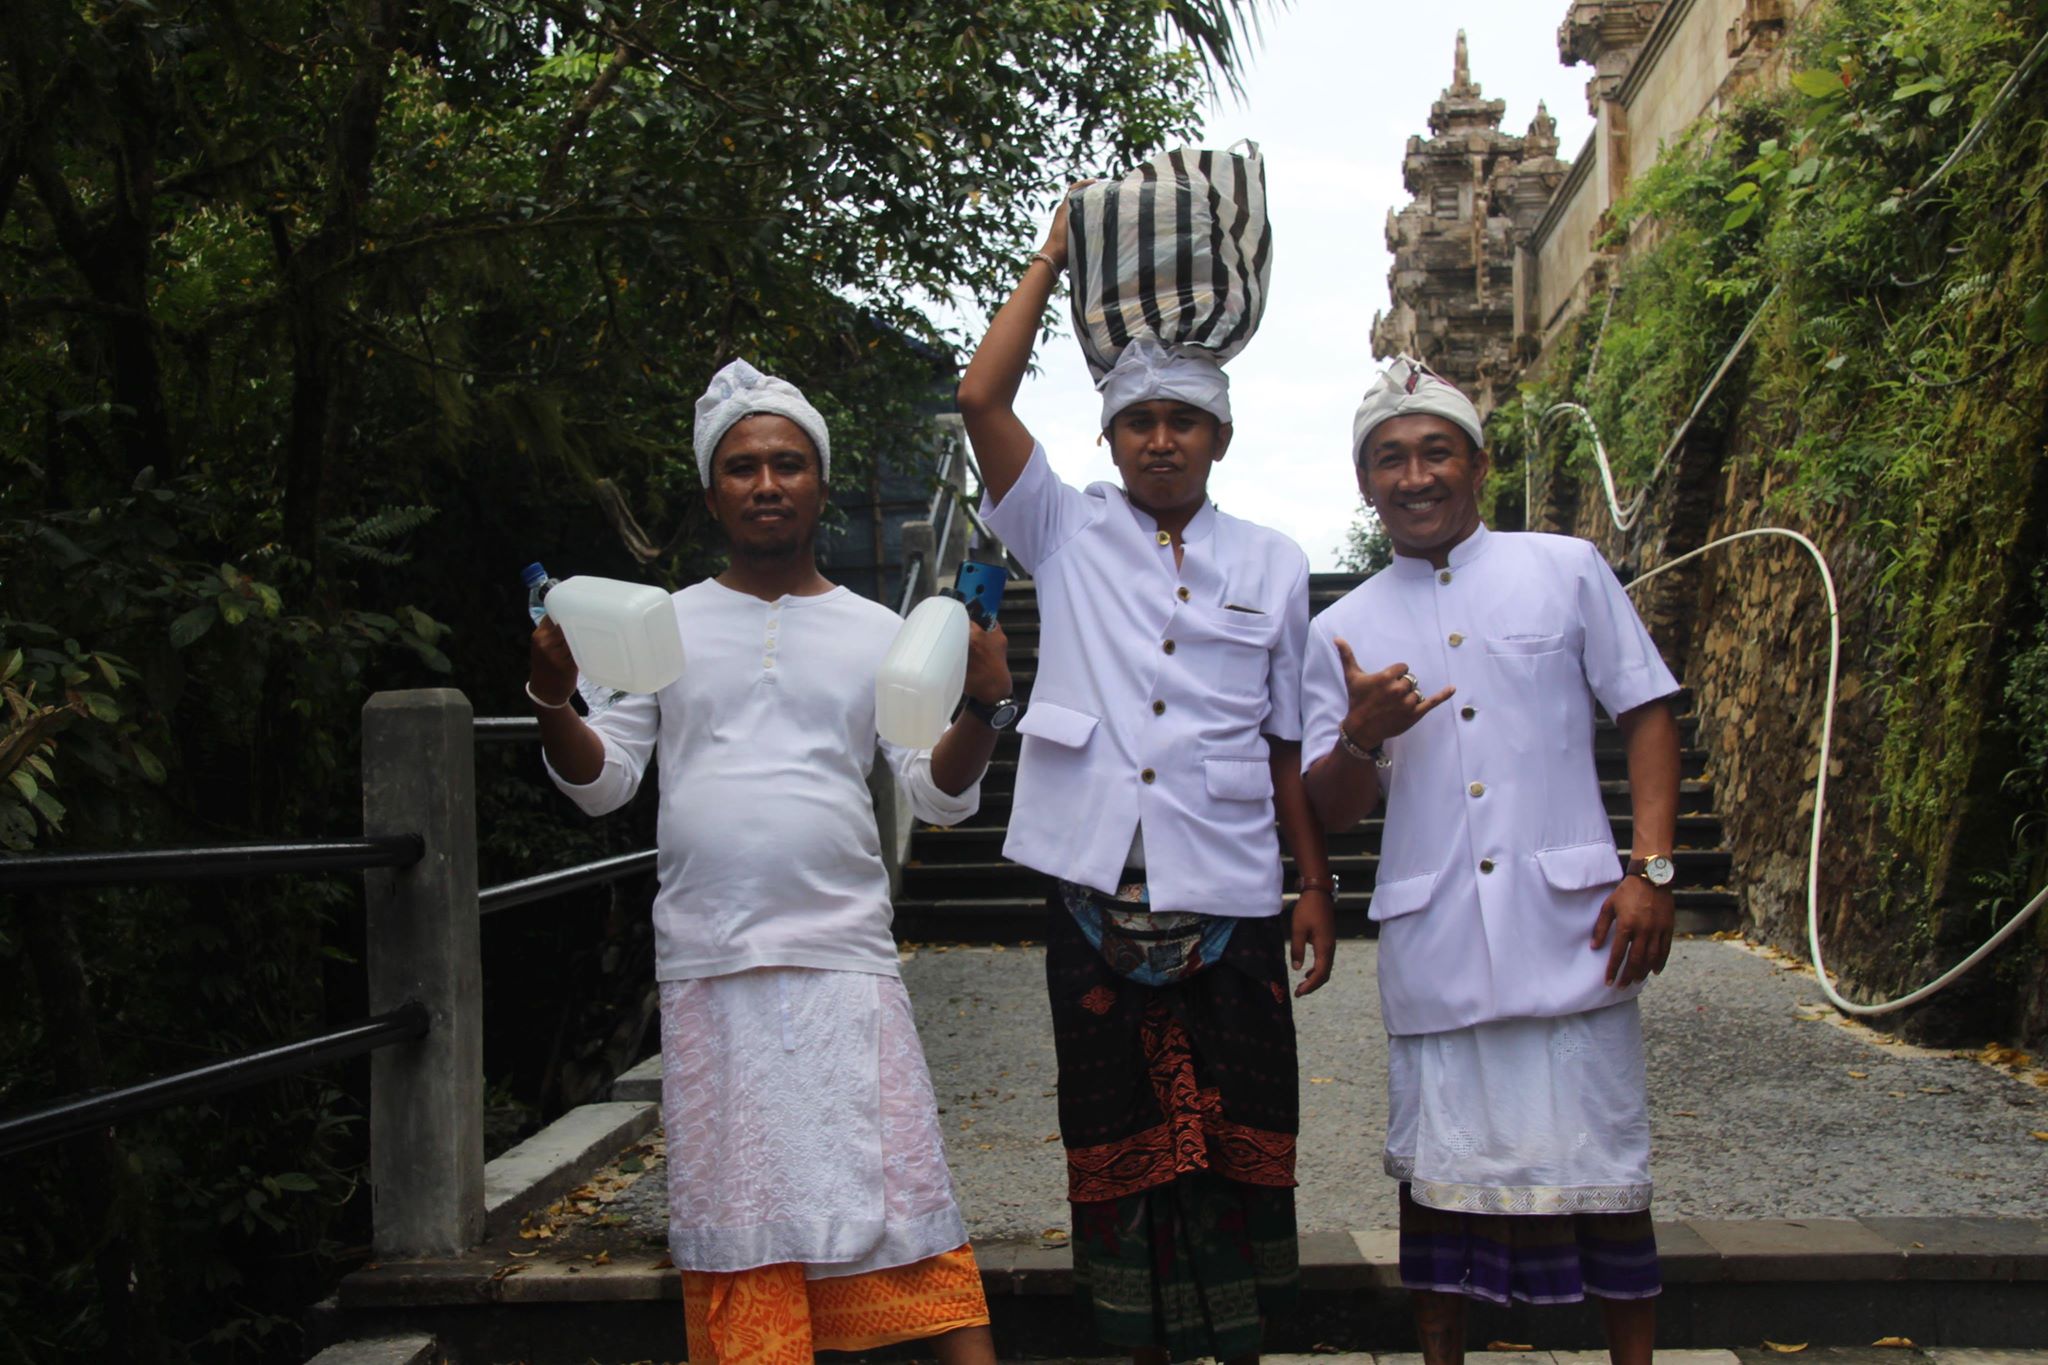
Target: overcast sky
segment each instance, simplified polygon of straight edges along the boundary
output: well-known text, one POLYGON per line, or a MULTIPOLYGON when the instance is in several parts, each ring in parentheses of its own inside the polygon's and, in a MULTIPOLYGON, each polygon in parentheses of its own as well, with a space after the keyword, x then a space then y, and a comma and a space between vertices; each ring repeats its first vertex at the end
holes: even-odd
MULTIPOLYGON (((1593 126, 1584 99, 1590 68, 1559 65, 1555 33, 1568 7, 1563 0, 1454 0, 1442 4, 1391 7, 1350 0, 1299 0, 1266 24, 1245 76, 1243 102, 1226 96, 1211 110, 1200 145, 1221 148, 1245 136, 1258 141, 1265 157, 1275 246, 1268 306, 1259 335, 1229 366, 1236 433, 1232 451, 1211 477, 1211 495, 1225 511, 1283 530, 1300 543, 1317 569, 1330 569, 1359 503, 1346 458, 1351 415, 1373 369, 1369 331, 1374 314, 1388 307, 1385 216, 1408 200, 1400 181, 1406 137, 1425 133, 1429 106, 1451 80, 1456 32, 1467 30, 1473 76, 1487 97, 1507 100, 1503 129, 1525 132, 1541 98, 1557 121, 1562 157, 1575 156, 1593 126)), ((1105 447, 1095 445, 1099 404, 1076 343, 1064 332, 1038 351, 1041 375, 1027 379, 1017 409, 1065 479, 1078 485, 1116 478, 1105 447)))

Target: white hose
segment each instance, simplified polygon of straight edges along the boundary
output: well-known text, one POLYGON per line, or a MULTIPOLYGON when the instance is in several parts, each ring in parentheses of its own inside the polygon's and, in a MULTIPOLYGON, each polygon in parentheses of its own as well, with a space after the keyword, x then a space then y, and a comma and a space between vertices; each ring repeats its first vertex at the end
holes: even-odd
MULTIPOLYGON (((2048 900, 2046 887, 1977 949, 1934 981, 1895 999, 1874 1004, 1853 1003, 1837 992, 1825 967, 1819 932, 1819 888, 1821 852, 1840 663, 1839 602, 1827 559, 1812 540, 1794 529, 1769 526, 1735 532, 1718 538, 1647 571, 1625 585, 1628 590, 1707 553, 1740 541, 1773 536, 1792 540, 1805 550, 1818 572, 1825 593, 1829 628, 1829 652, 1807 871, 1807 936, 1810 959, 1824 997, 1839 1011, 1854 1016, 1876 1016, 1898 1011, 1931 997, 1963 976, 2019 930, 2048 900)), ((1590 433, 1608 510, 1617 530, 1628 532, 1642 510, 1649 486, 1648 482, 1623 510, 1610 463, 1595 420, 1582 405, 1566 402, 1553 405, 1543 413, 1542 426, 1563 413, 1578 417, 1590 433)), ((1650 483, 1661 473, 1684 435, 1750 338, 1778 291, 1775 287, 1733 344, 1652 471, 1650 483)), ((1540 432, 1530 427, 1525 413, 1523 422, 1531 444, 1525 463, 1525 518, 1533 507, 1533 467, 1542 448, 1540 432)))

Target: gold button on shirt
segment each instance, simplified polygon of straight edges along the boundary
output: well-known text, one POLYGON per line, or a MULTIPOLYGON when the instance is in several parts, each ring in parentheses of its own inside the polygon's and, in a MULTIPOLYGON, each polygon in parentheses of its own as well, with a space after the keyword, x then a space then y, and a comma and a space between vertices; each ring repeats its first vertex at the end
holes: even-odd
POLYGON ((1476 798, 1484 795, 1486 788, 1484 783, 1475 781, 1471 783, 1468 789, 1471 796, 1476 798))
POLYGON ((1465 638, 1461 633, 1454 632, 1449 635, 1448 640, 1449 645, 1454 648, 1460 646, 1464 642, 1465 638))
POLYGON ((1155 783, 1156 777, 1155 769, 1147 768, 1140 772, 1141 781, 1147 784, 1155 783))
POLYGON ((1171 545, 1172 541, 1171 533, 1161 530, 1156 533, 1157 543, 1162 547, 1171 545))

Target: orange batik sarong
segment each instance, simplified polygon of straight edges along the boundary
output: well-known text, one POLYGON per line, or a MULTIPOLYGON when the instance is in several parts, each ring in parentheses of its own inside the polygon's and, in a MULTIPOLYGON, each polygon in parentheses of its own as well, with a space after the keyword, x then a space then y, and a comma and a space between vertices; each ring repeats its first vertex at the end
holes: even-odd
POLYGON ((970 1245, 963 1247, 903 1266, 842 1277, 808 1279, 803 1264, 783 1263, 737 1272, 682 1272, 687 1348, 691 1365, 808 1365, 815 1350, 867 1350, 990 1323, 980 1272, 970 1245))

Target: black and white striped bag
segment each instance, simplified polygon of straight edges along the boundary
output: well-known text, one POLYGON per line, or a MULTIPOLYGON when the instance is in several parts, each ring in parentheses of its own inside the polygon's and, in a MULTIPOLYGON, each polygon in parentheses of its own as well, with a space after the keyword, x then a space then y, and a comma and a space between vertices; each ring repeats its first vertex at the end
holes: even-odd
POLYGON ((1264 164, 1256 143, 1246 140, 1223 152, 1183 148, 1161 155, 1119 180, 1089 185, 1073 194, 1068 215, 1073 324, 1091 372, 1098 381, 1132 340, 1148 333, 1166 345, 1207 348, 1220 363, 1240 353, 1258 327, 1265 306, 1271 259, 1271 234, 1266 210, 1264 164))

